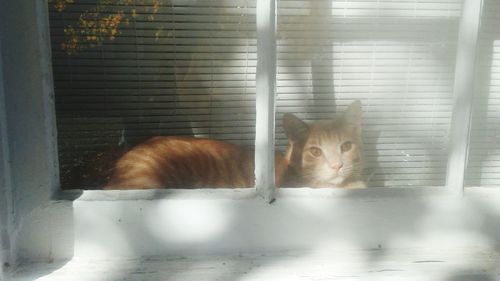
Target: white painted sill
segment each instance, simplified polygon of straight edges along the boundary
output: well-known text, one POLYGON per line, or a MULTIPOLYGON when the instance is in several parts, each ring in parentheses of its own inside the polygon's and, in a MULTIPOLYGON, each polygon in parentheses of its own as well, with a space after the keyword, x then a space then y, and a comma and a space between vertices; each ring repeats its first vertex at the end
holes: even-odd
MULTIPOLYGON (((177 199, 205 199, 209 200, 220 199, 243 200, 252 200, 256 198, 260 198, 255 188, 225 189, 218 188, 216 189, 159 189, 137 190, 66 190, 57 192, 52 199, 54 201, 119 201, 177 199)), ((419 187, 371 187, 364 189, 350 189, 328 188, 319 189, 307 188, 283 188, 277 189, 275 196, 276 200, 291 198, 325 198, 349 200, 354 199, 368 199, 372 200, 394 198, 411 198, 434 196, 443 196, 456 197, 456 193, 453 193, 454 188, 442 186, 423 186, 419 187)), ((488 187, 465 187, 464 197, 475 196, 483 197, 494 196, 500 196, 500 188, 488 187)))

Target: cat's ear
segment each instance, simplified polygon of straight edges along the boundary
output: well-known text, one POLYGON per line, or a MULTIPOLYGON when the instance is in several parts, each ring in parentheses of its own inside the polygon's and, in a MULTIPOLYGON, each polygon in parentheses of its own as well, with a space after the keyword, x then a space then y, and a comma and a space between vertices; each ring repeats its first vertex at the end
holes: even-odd
POLYGON ((303 121, 291 113, 285 113, 283 117, 283 126, 288 139, 295 142, 296 141, 300 142, 304 141, 307 136, 309 128, 309 126, 303 121))
POLYGON ((343 118, 346 123, 351 126, 360 134, 361 134, 362 121, 362 112, 361 103, 358 99, 350 104, 344 113, 343 118))

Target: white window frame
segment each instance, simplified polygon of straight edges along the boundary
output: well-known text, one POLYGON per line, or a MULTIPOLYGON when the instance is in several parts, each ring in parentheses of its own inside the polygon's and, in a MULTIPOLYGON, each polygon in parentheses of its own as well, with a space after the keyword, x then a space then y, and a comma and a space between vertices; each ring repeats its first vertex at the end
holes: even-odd
MULTIPOLYGON (((44 242, 65 243, 53 252, 61 251, 66 258, 72 254, 66 250, 72 242, 71 237, 62 242, 47 236, 37 236, 35 240, 25 240, 33 231, 48 227, 55 228, 54 232, 65 231, 71 235, 72 220, 55 225, 59 218, 54 216, 63 212, 69 212, 73 206, 78 205, 75 209, 82 208, 91 208, 87 202, 102 206, 101 202, 106 201, 118 205, 132 201, 143 207, 145 201, 157 203, 163 200, 201 199, 201 200, 224 199, 250 201, 258 197, 264 199, 263 209, 274 211, 267 205, 276 199, 295 198, 306 199, 306 204, 314 204, 312 198, 352 201, 357 198, 357 204, 366 204, 369 209, 374 203, 385 204, 388 198, 399 198, 408 202, 420 197, 462 195, 474 197, 493 197, 500 194, 500 189, 480 187, 472 187, 465 189, 463 180, 465 172, 471 117, 470 113, 473 94, 475 51, 481 14, 482 0, 464 0, 460 22, 458 48, 456 61, 453 116, 451 127, 446 187, 411 187, 369 188, 360 190, 332 189, 288 188, 276 189, 274 185, 273 159, 274 155, 274 106, 276 75, 276 0, 257 0, 257 29, 258 44, 256 150, 256 188, 240 189, 203 189, 118 190, 109 191, 97 190, 60 190, 58 178, 59 172, 57 153, 57 136, 53 98, 54 89, 52 75, 47 1, 20 1, 15 3, 27 3, 29 11, 22 15, 36 15, 33 25, 36 35, 33 41, 38 43, 35 55, 28 54, 38 60, 34 70, 40 69, 40 73, 33 77, 34 84, 40 85, 39 91, 26 93, 13 103, 26 105, 25 109, 29 118, 24 118, 25 112, 11 112, 12 116, 3 117, 0 111, 0 119, 8 119, 7 125, 22 126, 26 120, 33 122, 30 128, 38 128, 33 136, 22 133, 12 136, 1 135, 2 141, 0 145, 17 141, 16 136, 22 137, 16 148, 10 148, 13 165, 12 180, 5 188, 14 203, 8 215, 9 227, 14 230, 9 232, 13 247, 22 248, 21 256, 36 256, 36 250, 49 251, 51 256, 53 249, 45 250, 44 242), (43 163, 34 167, 35 171, 14 171, 23 164, 13 152, 36 146, 36 153, 31 160, 43 163), (18 197, 25 197, 25 201, 17 202, 18 197), (27 242, 23 246, 17 240, 27 242), (39 211, 42 218, 36 216, 39 211)), ((0 215, 6 212, 0 208, 0 215)), ((402 208, 406 208, 406 204, 401 204, 402 208)), ((24 47, 33 50, 32 46, 24 47)))
POLYGON ((454 194, 463 196, 464 192, 464 183, 467 160, 471 126, 471 116, 474 90, 475 72, 476 54, 478 35, 481 19, 483 1, 464 0, 462 8, 462 14, 460 20, 454 80, 454 99, 453 112, 450 131, 449 142, 448 160, 446 180, 447 187, 451 189, 454 194))
MULTIPOLYGON (((463 196, 465 191, 464 183, 471 123, 471 115, 474 90, 476 51, 482 8, 483 0, 463 0, 462 12, 459 25, 454 81, 454 103, 450 130, 446 182, 446 186, 434 187, 417 186, 413 187, 379 187, 360 190, 318 189, 301 188, 285 189, 277 189, 274 184, 275 113, 277 38, 276 34, 277 10, 277 0, 256 0, 257 46, 256 102, 255 168, 255 187, 246 190, 220 189, 201 190, 197 189, 159 190, 155 191, 139 190, 106 191, 94 190, 60 190, 57 186, 54 200, 67 199, 74 200, 78 198, 85 200, 122 200, 162 198, 170 194, 193 196, 201 198, 231 198, 252 197, 253 194, 263 198, 267 203, 283 196, 343 196, 347 194, 358 194, 362 196, 375 197, 397 196, 412 197, 418 194, 438 194, 463 196)), ((52 70, 50 66, 50 47, 43 48, 44 54, 42 60, 48 64, 46 76, 52 78, 52 70)), ((57 151, 53 151, 54 173, 58 175, 57 151)), ((44 29, 48 30, 48 15, 44 14, 41 19, 44 29)), ((55 133, 55 120, 45 120, 55 133)), ((45 81, 53 93, 53 81, 45 81)), ((50 112, 45 116, 55 116, 55 112, 50 112)), ((50 45, 49 41, 44 43, 50 45)))

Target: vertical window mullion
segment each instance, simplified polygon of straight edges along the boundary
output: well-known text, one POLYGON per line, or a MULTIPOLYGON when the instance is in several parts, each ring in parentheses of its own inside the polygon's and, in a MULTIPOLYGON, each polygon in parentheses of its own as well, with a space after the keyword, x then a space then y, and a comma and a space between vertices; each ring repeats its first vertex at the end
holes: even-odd
POLYGON ((464 181, 470 133, 472 107, 474 87, 476 52, 479 28, 481 16, 482 0, 463 0, 462 13, 460 21, 456 60, 454 84, 454 97, 453 114, 451 123, 446 183, 448 188, 458 195, 463 195, 464 189, 464 181))
POLYGON ((255 183, 258 194, 264 198, 269 202, 274 199, 275 188, 274 179, 275 175, 274 170, 274 128, 275 112, 274 105, 275 101, 276 77, 276 5, 275 0, 257 0, 256 18, 257 30, 257 64, 256 87, 256 128, 255 151, 255 183))

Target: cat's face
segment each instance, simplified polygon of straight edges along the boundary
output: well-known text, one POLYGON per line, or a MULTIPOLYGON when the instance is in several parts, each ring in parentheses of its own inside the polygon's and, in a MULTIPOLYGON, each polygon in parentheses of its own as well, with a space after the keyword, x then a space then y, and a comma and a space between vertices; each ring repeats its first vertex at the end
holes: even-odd
POLYGON ((291 163, 296 166, 302 175, 305 185, 312 187, 343 187, 348 181, 359 180, 362 170, 363 163, 362 154, 363 149, 361 133, 361 103, 357 101, 351 104, 342 117, 332 120, 322 120, 309 125, 296 117, 292 114, 285 114, 284 119, 284 127, 289 139, 289 150, 287 154, 290 158, 291 163))

